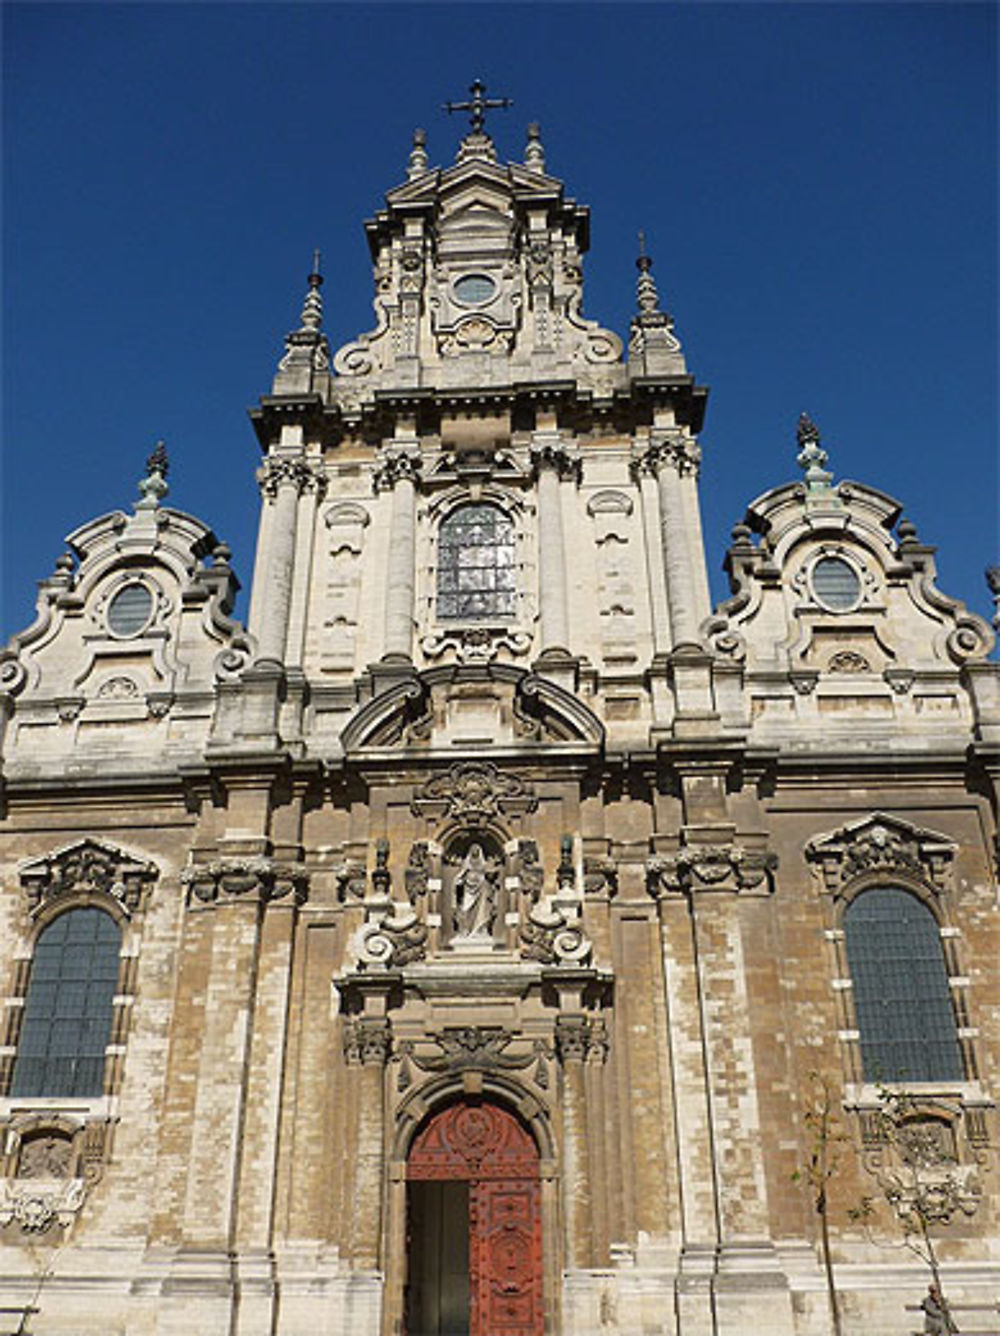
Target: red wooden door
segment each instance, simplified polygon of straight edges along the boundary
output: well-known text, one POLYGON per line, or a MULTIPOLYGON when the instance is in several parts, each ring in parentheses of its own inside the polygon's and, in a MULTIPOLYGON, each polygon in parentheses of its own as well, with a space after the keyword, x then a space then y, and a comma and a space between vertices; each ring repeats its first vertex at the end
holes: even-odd
POLYGON ((543 1336, 540 1198, 538 1152, 532 1137, 510 1112, 484 1101, 466 1101, 450 1106, 432 1117, 416 1136, 408 1163, 408 1179, 466 1180, 469 1184, 470 1336, 543 1336))

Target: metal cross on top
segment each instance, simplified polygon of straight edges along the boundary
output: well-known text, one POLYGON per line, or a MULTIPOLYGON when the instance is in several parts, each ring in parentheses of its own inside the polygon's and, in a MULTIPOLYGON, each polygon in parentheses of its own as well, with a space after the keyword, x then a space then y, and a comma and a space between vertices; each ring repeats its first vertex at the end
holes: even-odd
POLYGON ((447 112, 469 111, 471 125, 473 133, 482 133, 487 110, 509 108, 514 104, 511 98, 485 98, 486 85, 477 78, 469 87, 471 97, 470 101, 448 102, 442 105, 447 112))

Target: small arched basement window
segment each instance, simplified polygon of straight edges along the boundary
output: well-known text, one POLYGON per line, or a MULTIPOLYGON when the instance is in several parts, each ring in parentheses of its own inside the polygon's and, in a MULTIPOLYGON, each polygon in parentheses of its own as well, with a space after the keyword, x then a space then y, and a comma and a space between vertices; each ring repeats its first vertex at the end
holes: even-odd
POLYGON ((514 525, 511 517, 494 504, 464 504, 451 512, 441 524, 438 535, 437 583, 437 617, 442 620, 478 621, 511 617, 515 611, 516 586, 514 525))
POLYGON ((864 1077, 865 1081, 941 1082, 964 1079, 963 1067, 938 924, 932 912, 907 890, 891 887, 877 887, 861 892, 847 909, 844 920, 846 954, 852 982, 864 1077))
POLYGON ((24 1012, 10 1091, 12 1097, 98 1097, 103 1094, 106 1050, 110 1039, 119 970, 121 932, 113 917, 99 908, 79 907, 62 913, 40 933, 33 955, 24 1012))

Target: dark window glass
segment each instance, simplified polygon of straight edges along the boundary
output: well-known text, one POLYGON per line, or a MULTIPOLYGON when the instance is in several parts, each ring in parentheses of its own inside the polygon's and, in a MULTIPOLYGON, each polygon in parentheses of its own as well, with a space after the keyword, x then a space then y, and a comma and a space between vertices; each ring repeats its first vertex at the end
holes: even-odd
POLYGON ((932 913, 914 896, 900 888, 877 888, 861 893, 847 910, 844 922, 847 958, 853 985, 864 1078, 870 1081, 946 1081, 963 1079, 963 1068, 938 925, 932 913))
POLYGON ((513 523, 505 513, 492 504, 461 506, 449 515, 439 529, 437 592, 437 616, 444 620, 479 620, 512 616, 515 610, 516 582, 513 523))
POLYGON ((103 1094, 105 1049, 110 1039, 122 934, 109 914, 94 908, 77 908, 60 915, 40 934, 33 957, 24 1016, 11 1085, 11 1096, 92 1097, 103 1094))
POLYGON ((860 579, 854 568, 847 562, 837 557, 825 557, 816 562, 812 571, 812 584, 815 597, 823 606, 833 611, 847 611, 857 604, 861 591, 860 579))
POLYGON ((145 628, 153 609, 153 599, 150 590, 142 583, 134 582, 126 585, 113 596, 107 612, 107 623, 113 634, 123 638, 130 638, 136 636, 145 628))

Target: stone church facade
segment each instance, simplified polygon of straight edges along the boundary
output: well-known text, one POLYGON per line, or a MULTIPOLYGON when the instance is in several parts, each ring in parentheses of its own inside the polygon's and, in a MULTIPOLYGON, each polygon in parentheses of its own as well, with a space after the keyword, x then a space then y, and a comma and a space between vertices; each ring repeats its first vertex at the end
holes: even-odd
POLYGON ((83 524, 40 588, 36 621, 1 653, 2 837, 0 844, 0 1300, 40 1336, 640 1336, 824 1336, 833 1331, 821 1238, 826 1224, 844 1332, 909 1332, 930 1273, 901 1243, 916 1200, 954 1305, 990 1304, 1000 1288, 997 1091, 1000 1087, 1000 925, 996 857, 1000 685, 989 626, 936 588, 933 554, 892 498, 865 482, 835 482, 814 424, 804 417, 788 450, 803 472, 752 501, 725 558, 732 597, 711 608, 699 514, 699 433, 706 406, 643 255, 628 344, 581 313, 589 215, 549 173, 535 126, 521 162, 501 164, 476 108, 453 165, 433 168, 418 132, 406 178, 366 227, 374 268, 376 328, 333 354, 326 341, 318 261, 273 384, 251 416, 262 449, 260 526, 247 628, 234 621, 231 553, 204 523, 167 505, 166 454, 152 455, 135 506, 83 524), (831 1115, 825 1216, 809 1171, 823 1106, 831 1115))

